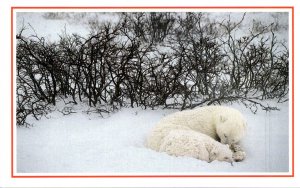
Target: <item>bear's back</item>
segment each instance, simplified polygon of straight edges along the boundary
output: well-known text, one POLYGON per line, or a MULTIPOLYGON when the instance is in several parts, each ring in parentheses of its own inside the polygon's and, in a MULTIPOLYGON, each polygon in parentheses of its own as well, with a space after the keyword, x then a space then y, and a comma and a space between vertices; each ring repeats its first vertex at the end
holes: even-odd
POLYGON ((162 141, 159 151, 168 153, 170 155, 180 156, 184 156, 196 158, 202 160, 209 161, 209 154, 207 148, 210 147, 210 148, 215 147, 214 145, 216 141, 204 134, 191 130, 172 130, 162 141))

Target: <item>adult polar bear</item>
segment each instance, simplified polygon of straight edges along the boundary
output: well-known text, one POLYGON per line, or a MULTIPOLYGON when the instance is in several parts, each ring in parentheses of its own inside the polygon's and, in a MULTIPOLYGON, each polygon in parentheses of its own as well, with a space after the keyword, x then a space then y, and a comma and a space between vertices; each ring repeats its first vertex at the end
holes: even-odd
POLYGON ((238 142, 245 135, 246 127, 246 123, 245 119, 241 113, 237 110, 233 108, 221 106, 207 106, 191 110, 187 110, 179 112, 166 116, 162 120, 158 122, 148 137, 146 143, 148 147, 154 150, 159 151, 164 138, 173 130, 191 130, 205 134, 211 137, 216 140, 220 140, 224 144, 228 144, 230 145, 238 142))

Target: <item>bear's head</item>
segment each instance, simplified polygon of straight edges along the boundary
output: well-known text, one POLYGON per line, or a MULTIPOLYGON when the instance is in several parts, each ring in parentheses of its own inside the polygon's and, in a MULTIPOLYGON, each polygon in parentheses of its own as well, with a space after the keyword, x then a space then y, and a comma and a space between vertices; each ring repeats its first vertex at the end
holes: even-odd
POLYGON ((214 148, 214 149, 211 150, 209 157, 209 162, 213 161, 214 160, 223 161, 228 162, 232 164, 233 160, 233 153, 228 144, 224 145, 226 144, 219 144, 219 146, 214 148))
POLYGON ((219 136, 221 143, 225 144, 229 144, 230 145, 239 142, 245 134, 246 130, 246 121, 241 117, 226 117, 222 115, 221 115, 217 124, 216 125, 216 131, 218 136, 219 136))

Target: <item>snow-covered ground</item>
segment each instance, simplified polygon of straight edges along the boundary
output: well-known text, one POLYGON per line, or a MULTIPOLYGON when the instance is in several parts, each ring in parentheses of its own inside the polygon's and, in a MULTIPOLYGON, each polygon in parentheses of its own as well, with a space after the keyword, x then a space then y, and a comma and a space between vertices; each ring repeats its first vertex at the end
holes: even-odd
MULTIPOLYGON (((25 36, 29 36, 35 34, 35 33, 41 36, 50 41, 55 41, 60 39, 59 35, 65 32, 69 34, 78 34, 84 37, 88 35, 93 23, 110 22, 117 22, 119 17, 117 13, 94 12, 86 13, 76 13, 72 12, 68 13, 62 13, 55 15, 51 17, 44 12, 18 12, 17 15, 16 25, 17 29, 16 31, 18 32, 24 27, 26 28, 21 35, 25 36)), ((238 37, 244 34, 248 34, 251 29, 252 31, 253 23, 260 23, 266 27, 272 23, 278 23, 277 30, 277 36, 276 36, 279 41, 283 41, 287 42, 288 36, 288 13, 281 12, 247 12, 242 23, 238 28, 239 30, 234 34, 238 37)), ((231 21, 236 23, 241 21, 244 13, 242 12, 211 12, 206 14, 207 18, 211 21, 221 22, 225 22, 230 19, 231 21)))
POLYGON ((78 173, 160 173, 182 173, 229 172, 288 172, 289 168, 289 146, 288 142, 289 138, 288 134, 289 130, 288 117, 288 103, 277 104, 280 110, 269 113, 259 110, 257 114, 253 114, 250 110, 239 104, 232 105, 244 114, 248 122, 248 133, 241 143, 247 154, 247 158, 241 162, 236 162, 233 167, 228 163, 215 161, 210 163, 187 157, 176 157, 150 150, 144 146, 145 139, 150 130, 160 118, 175 111, 176 110, 143 110, 139 108, 125 108, 105 118, 98 117, 95 114, 89 115, 81 111, 86 107, 79 105, 75 108, 77 112, 66 116, 61 113, 56 111, 47 115, 48 119, 44 117, 41 121, 29 120, 35 125, 30 128, 25 128, 21 127, 17 128, 17 172, 22 173, 78 173))

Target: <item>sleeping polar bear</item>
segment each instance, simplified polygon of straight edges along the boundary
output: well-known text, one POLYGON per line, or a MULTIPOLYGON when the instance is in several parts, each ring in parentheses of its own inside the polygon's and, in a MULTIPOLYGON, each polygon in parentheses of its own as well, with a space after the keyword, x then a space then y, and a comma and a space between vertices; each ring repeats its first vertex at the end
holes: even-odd
POLYGON ((207 135, 216 140, 224 144, 228 144, 230 145, 238 142, 245 135, 246 127, 246 123, 245 119, 241 113, 237 110, 229 107, 219 106, 207 106, 191 110, 187 110, 168 115, 158 122, 150 133, 146 141, 147 147, 156 151, 160 151, 159 150, 164 138, 173 130, 190 130, 207 135))
POLYGON ((162 140, 162 144, 160 145, 159 152, 165 152, 170 155, 179 156, 184 156, 191 157, 209 162, 211 162, 215 160, 222 161, 230 162, 232 166, 233 158, 232 158, 233 154, 229 146, 216 141, 210 137, 204 134, 191 130, 177 130, 179 129, 170 131, 168 135, 162 140))

